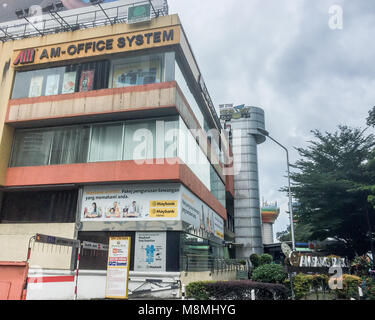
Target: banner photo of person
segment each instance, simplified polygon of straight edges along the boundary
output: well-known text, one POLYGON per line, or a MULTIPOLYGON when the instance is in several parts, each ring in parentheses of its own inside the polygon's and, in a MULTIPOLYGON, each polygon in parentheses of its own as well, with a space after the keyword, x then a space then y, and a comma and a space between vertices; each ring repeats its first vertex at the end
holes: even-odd
POLYGON ((180 184, 150 185, 147 185, 91 186, 85 186, 83 192, 81 221, 105 221, 114 220, 118 221, 135 220, 141 221, 146 220, 175 220, 179 219, 178 208, 180 189, 180 184))

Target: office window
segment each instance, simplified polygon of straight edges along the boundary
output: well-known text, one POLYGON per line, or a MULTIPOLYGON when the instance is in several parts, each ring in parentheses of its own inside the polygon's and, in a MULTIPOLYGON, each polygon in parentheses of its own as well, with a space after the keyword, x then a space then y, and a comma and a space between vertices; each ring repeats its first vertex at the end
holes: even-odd
POLYGON ((199 124, 203 130, 208 131, 209 129, 203 114, 194 96, 191 91, 183 73, 180 68, 177 62, 175 64, 175 79, 183 94, 189 104, 190 107, 199 124))
POLYGON ((37 97, 42 96, 47 96, 72 93, 77 92, 83 92, 101 89, 108 87, 109 67, 109 61, 99 61, 87 63, 68 65, 66 66, 41 69, 29 71, 16 71, 15 80, 12 93, 12 99, 37 97))
POLYGON ((115 124, 97 125, 92 127, 92 135, 91 140, 89 162, 109 161, 116 161, 122 159, 123 137, 123 123, 117 123, 115 124))
POLYGON ((138 85, 143 85, 162 82, 163 80, 163 62, 164 54, 155 54, 153 55, 148 55, 121 59, 112 61, 112 88, 118 88, 131 86, 138 85))
POLYGON ((59 191, 44 191, 22 192, 5 192, 0 214, 0 223, 71 223, 75 221, 77 205, 78 191, 76 190, 63 190, 59 191))
POLYGON ((32 166, 79 163, 86 162, 87 154, 89 131, 88 127, 77 126, 75 127, 53 128, 48 129, 28 130, 21 130, 16 132, 14 142, 12 158, 10 164, 11 167, 32 166))
POLYGON ((178 121, 174 116, 164 119, 141 121, 130 121, 100 124, 38 129, 24 129, 16 131, 13 144, 10 167, 35 166, 67 164, 93 162, 131 160, 137 160, 161 158, 173 158, 177 156, 178 144, 178 121))
POLYGON ((89 140, 89 127, 87 126, 85 127, 73 127, 57 129, 53 131, 53 140, 51 150, 50 164, 61 164, 82 163, 87 162, 87 155, 89 140))
POLYGON ((127 123, 125 126, 125 149, 124 160, 133 160, 150 159, 154 159, 156 154, 156 130, 155 121, 151 121, 147 122, 143 122, 127 123))
POLYGON ((45 130, 41 129, 41 130, 24 131, 20 131, 16 133, 11 164, 12 167, 31 166, 36 166, 45 165, 49 164, 49 159, 51 151, 51 146, 53 138, 53 132, 49 130, 45 130))
POLYGON ((179 133, 178 131, 179 127, 179 123, 176 119, 176 121, 164 121, 164 157, 167 158, 176 158, 178 155, 178 145, 179 133))

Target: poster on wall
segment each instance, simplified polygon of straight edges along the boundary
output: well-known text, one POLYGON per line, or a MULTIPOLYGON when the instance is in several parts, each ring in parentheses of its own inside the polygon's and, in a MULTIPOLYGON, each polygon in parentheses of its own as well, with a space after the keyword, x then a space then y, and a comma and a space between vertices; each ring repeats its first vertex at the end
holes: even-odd
POLYGON ((135 271, 157 271, 166 272, 166 232, 136 232, 135 253, 135 258, 134 265, 135 271))
POLYGON ((89 70, 85 71, 82 71, 81 74, 79 91, 82 92, 84 92, 91 91, 93 88, 94 74, 94 70, 89 70))
POLYGON ((179 216, 178 213, 178 201, 180 189, 179 184, 173 184, 157 185, 149 184, 147 185, 123 185, 101 186, 86 186, 83 191, 82 206, 81 221, 128 221, 133 220, 137 221, 158 220, 177 220, 179 216))
POLYGON ((38 97, 42 95, 43 79, 44 79, 43 76, 35 76, 34 78, 33 76, 30 82, 29 95, 29 97, 38 97))
POLYGON ((66 94, 73 93, 75 92, 76 82, 76 72, 66 72, 64 75, 62 91, 62 94, 66 94))
POLYGON ((183 186, 181 188, 181 216, 182 220, 192 225, 195 229, 208 234, 214 235, 214 236, 223 240, 224 238, 224 219, 215 212, 207 205, 183 186))
POLYGON ((51 75, 48 75, 47 77, 45 93, 46 96, 53 95, 57 95, 59 90, 60 76, 59 74, 55 74, 51 75))
POLYGON ((108 261, 107 268, 106 289, 105 294, 106 298, 115 299, 128 299, 128 285, 130 262, 130 254, 131 238, 127 237, 113 237, 115 238, 110 238, 109 242, 108 261))

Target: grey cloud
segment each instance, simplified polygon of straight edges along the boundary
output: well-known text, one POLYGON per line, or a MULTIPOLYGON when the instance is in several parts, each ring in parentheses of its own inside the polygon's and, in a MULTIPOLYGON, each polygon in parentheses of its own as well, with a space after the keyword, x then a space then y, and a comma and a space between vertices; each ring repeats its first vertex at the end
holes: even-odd
MULTIPOLYGON (((298 159, 298 155, 293 146, 307 146, 307 141, 313 139, 309 130, 316 129, 332 131, 340 124, 347 124, 351 126, 364 126, 368 110, 375 104, 375 75, 373 31, 375 27, 375 11, 373 1, 361 0, 262 0, 241 0, 221 2, 212 0, 169 0, 171 14, 175 11, 179 14, 215 105, 222 103, 234 103, 258 106, 265 110, 267 130, 290 150, 292 163, 298 159), (330 30, 328 24, 330 16, 328 12, 329 7, 335 4, 341 5, 344 11, 344 30, 330 30)), ((279 202, 283 211, 287 211, 287 196, 278 190, 286 185, 285 172, 285 156, 280 148, 269 141, 259 147, 259 170, 261 194, 266 200, 279 202)), ((274 226, 280 230, 289 223, 285 213, 274 226)))

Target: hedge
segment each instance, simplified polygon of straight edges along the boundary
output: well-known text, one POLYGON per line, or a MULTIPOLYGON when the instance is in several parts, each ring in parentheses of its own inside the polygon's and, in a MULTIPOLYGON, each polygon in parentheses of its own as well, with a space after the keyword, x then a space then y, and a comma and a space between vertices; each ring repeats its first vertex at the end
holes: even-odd
MULTIPOLYGON (((316 293, 322 289, 326 292, 330 292, 334 294, 337 299, 347 299, 354 298, 359 299, 358 294, 358 287, 362 284, 362 279, 357 276, 345 274, 342 276, 342 280, 343 288, 335 290, 330 290, 328 282, 329 282, 329 276, 325 275, 318 274, 310 275, 299 273, 293 279, 293 285, 296 299, 302 299, 308 294, 312 292, 316 293)), ((371 296, 372 291, 371 282, 370 280, 367 285, 365 292, 369 296, 371 296)), ((290 284, 290 280, 286 279, 284 283, 289 290, 290 284)))
POLYGON ((255 294, 256 300, 283 300, 287 299, 285 286, 280 284, 261 283, 248 280, 243 280, 241 281, 196 282, 194 282, 189 284, 186 288, 186 294, 188 298, 192 298, 198 300, 251 300, 251 291, 255 289, 255 294))
POLYGON ((258 282, 267 283, 283 283, 283 281, 287 278, 287 274, 284 270, 283 266, 278 264, 263 264, 255 269, 252 273, 251 275, 251 279, 258 282))

